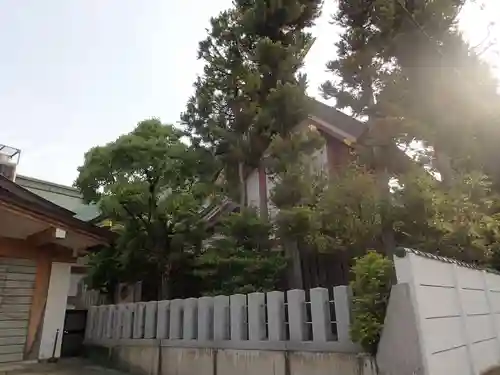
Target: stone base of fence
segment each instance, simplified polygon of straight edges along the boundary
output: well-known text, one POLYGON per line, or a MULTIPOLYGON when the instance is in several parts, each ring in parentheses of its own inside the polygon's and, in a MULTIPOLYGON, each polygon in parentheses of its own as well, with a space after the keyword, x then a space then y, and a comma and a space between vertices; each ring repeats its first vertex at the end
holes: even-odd
POLYGON ((376 369, 372 358, 361 354, 332 352, 311 351, 306 347, 304 351, 279 348, 243 349, 220 348, 203 346, 182 342, 183 347, 163 340, 123 340, 115 341, 111 340, 106 343, 99 341, 99 346, 88 343, 86 347, 88 356, 92 359, 104 364, 135 374, 146 375, 265 375, 302 375, 306 374, 323 375, 337 374, 348 375, 376 375, 376 369))
POLYGON ((336 373, 344 375, 373 375, 372 366, 360 353, 360 348, 352 342, 349 335, 350 319, 350 294, 347 286, 337 286, 330 291, 324 288, 314 288, 307 292, 303 290, 277 291, 240 295, 207 297, 144 302, 94 307, 89 310, 86 333, 86 342, 91 352, 104 354, 106 359, 132 373, 158 375, 198 375, 202 374, 219 375, 301 375, 305 374, 322 375, 336 373))

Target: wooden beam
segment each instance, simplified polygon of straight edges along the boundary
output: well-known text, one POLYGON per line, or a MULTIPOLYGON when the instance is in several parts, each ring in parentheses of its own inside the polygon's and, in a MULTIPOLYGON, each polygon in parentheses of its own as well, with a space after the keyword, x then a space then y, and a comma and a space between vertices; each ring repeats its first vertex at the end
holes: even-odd
POLYGON ((38 247, 49 243, 53 243, 66 238, 67 233, 66 230, 56 227, 49 227, 49 228, 31 235, 26 238, 27 242, 36 247, 38 247))
POLYGON ((51 253, 39 252, 37 259, 37 272, 36 272, 34 289, 30 312, 30 316, 28 326, 28 331, 25 352, 26 359, 37 359, 38 355, 38 352, 33 350, 38 336, 40 336, 48 290, 52 262, 51 253))

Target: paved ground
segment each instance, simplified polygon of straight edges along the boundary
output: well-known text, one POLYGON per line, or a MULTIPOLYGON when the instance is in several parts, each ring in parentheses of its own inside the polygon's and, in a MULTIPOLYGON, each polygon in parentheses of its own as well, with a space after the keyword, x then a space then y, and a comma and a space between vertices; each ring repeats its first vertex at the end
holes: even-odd
POLYGON ((12 366, 10 368, 4 367, 5 368, 0 367, 0 375, 126 375, 128 374, 115 370, 101 367, 85 360, 75 359, 70 359, 66 360, 62 360, 55 364, 44 364, 38 363, 26 365, 12 366))

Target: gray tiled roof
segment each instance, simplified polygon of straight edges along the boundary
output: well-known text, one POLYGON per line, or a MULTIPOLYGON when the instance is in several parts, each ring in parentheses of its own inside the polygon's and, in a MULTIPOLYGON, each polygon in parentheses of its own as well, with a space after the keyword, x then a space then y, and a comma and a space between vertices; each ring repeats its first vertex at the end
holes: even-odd
POLYGON ((360 121, 334 108, 315 99, 311 99, 310 110, 311 115, 315 116, 326 122, 333 125, 357 139, 368 129, 368 124, 360 121))

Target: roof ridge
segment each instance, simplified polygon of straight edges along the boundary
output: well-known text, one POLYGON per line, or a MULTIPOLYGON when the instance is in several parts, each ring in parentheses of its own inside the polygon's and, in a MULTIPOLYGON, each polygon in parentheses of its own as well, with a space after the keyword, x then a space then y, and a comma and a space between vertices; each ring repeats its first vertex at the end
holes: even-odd
POLYGON ((80 191, 76 188, 72 186, 56 183, 49 181, 36 178, 24 175, 17 174, 16 179, 19 178, 29 181, 37 183, 41 183, 47 185, 60 188, 62 189, 69 190, 78 194, 81 195, 80 191))

